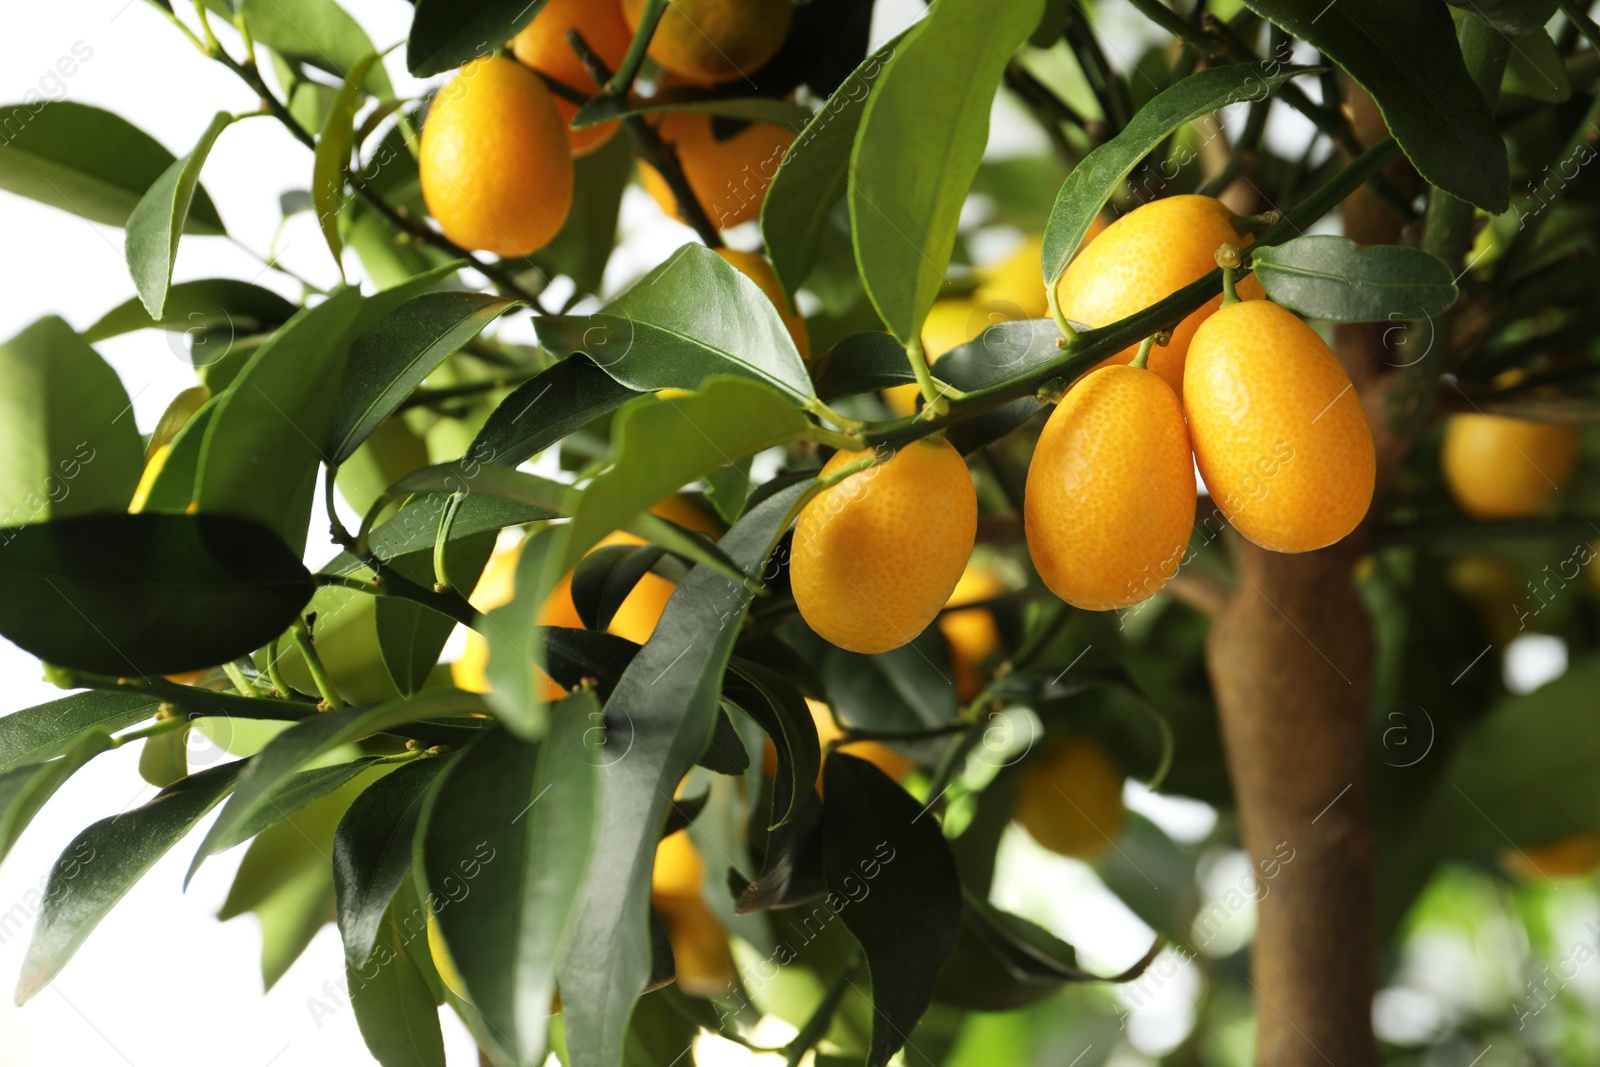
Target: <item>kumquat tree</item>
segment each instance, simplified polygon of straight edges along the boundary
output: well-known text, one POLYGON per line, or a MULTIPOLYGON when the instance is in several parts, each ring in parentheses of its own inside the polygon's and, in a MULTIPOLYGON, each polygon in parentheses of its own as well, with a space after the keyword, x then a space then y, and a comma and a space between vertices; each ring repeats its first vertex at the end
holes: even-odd
POLYGON ((380 41, 334 0, 157 0, 133 7, 233 88, 210 124, 172 151, 138 126, 155 99, 130 90, 118 111, 36 93, 0 110, 0 190, 56 209, 63 242, 89 241, 71 214, 125 234, 126 284, 94 322, 42 316, 0 345, 0 629, 66 695, 0 716, 0 855, 96 757, 136 744, 145 792, 63 842, 32 919, 16 1000, 46 991, 119 902, 168 852, 238 868, 220 918, 256 914, 268 989, 335 923, 352 1028, 383 1067, 444 1067, 449 1034, 494 1067, 666 1065, 1508 1065, 1600 1062, 1600 454, 1600 181, 1600 27, 1579 0, 708 0, 414 0, 404 41, 380 41), (227 236, 213 159, 242 128, 270 127, 305 179, 261 211, 313 224, 320 276, 267 254, 256 277, 189 277, 184 250, 227 236), (136 397, 96 346, 143 330, 184 353, 195 373, 156 421, 125 417, 136 397))

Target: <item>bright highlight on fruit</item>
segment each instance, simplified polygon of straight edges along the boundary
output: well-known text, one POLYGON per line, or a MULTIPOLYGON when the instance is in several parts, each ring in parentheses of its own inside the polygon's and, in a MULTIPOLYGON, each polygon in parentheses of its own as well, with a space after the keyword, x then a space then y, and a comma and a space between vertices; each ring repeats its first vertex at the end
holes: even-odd
MULTIPOLYGON (((669 4, 651 40, 647 54, 664 69, 687 80, 704 85, 737 80, 755 73, 777 53, 787 36, 793 18, 794 6, 789 0, 676 0, 669 4)), ((637 29, 645 8, 645 0, 623 0, 623 9, 630 29, 637 29)))
POLYGON ((1537 514, 1570 482, 1579 458, 1580 434, 1576 426, 1535 422, 1496 415, 1459 414, 1447 421, 1441 452, 1441 467, 1447 487, 1460 508, 1479 518, 1516 518, 1537 514))
MULTIPOLYGON (((568 30, 577 30, 590 49, 613 71, 622 63, 633 37, 617 0, 548 0, 534 18, 509 44, 516 59, 527 67, 569 87, 591 95, 599 89, 567 38, 568 30)), ((572 155, 578 158, 595 150, 616 134, 618 123, 612 122, 573 130, 569 124, 579 105, 552 92, 552 98, 566 131, 572 155)))
MULTIPOLYGON (((932 622, 960 579, 976 538, 977 496, 964 460, 946 440, 921 439, 902 447, 891 459, 854 474, 818 494, 802 510, 794 533, 791 563, 791 585, 800 614, 815 632, 835 645, 854 652, 879 653, 907 644, 932 622)), ((839 451, 822 470, 825 476, 866 457, 869 453, 839 451)))
POLYGON ((1289 553, 1311 551, 1340 541, 1362 521, 1369 508, 1375 486, 1375 454, 1372 433, 1358 395, 1334 353, 1308 325, 1287 309, 1263 299, 1225 305, 1200 326, 1189 349, 1183 393, 1196 462, 1217 507, 1242 536, 1265 549, 1289 553))
POLYGON ((1114 365, 1092 371, 1068 391, 1042 431, 1028 472, 1024 511, 1026 537, 1032 561, 1046 585, 1067 603, 1090 611, 1128 607, 1153 595, 1176 573, 1188 545, 1197 500, 1189 438, 1177 397, 1162 379, 1147 369, 1114 365))
POLYGON ((527 255, 543 247, 561 230, 572 204, 573 171, 565 124, 540 76, 511 60, 492 56, 472 61, 436 96, 422 131, 418 162, 422 192, 428 208, 446 237, 465 248, 509 257, 527 255))
POLYGON ((1091 861, 1103 854, 1122 833, 1124 822, 1122 798, 1126 775, 1111 756, 1099 745, 1084 738, 1067 738, 1023 764, 1011 815, 1041 846, 1061 855, 1091 861))
MULTIPOLYGON (((1215 270, 1215 253, 1222 244, 1248 245, 1250 239, 1234 230, 1231 211, 1213 197, 1180 195, 1152 201, 1121 217, 1079 251, 1057 284, 1059 309, 1068 320, 1094 327, 1102 327, 1140 311, 1215 270)), ((1185 360, 1197 328, 1221 305, 1220 294, 1183 319, 1173 330, 1170 342, 1151 351, 1149 367, 1183 398, 1185 360)), ((1239 297, 1248 300, 1265 295, 1252 276, 1238 283, 1239 297)), ((1139 346, 1132 345, 1105 361, 1105 365, 1131 362, 1139 346)))

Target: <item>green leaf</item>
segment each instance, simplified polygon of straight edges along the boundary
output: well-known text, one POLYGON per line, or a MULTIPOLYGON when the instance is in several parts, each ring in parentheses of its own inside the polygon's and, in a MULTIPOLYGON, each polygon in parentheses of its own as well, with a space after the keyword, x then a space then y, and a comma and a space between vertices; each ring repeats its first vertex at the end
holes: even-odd
POLYGON ((43 764, 19 767, 0 777, 0 861, 5 857, 36 814, 65 782, 95 756, 113 747, 111 737, 102 731, 93 731, 86 734, 62 756, 43 764))
POLYGON ((544 5, 545 0, 483 0, 465 7, 447 0, 418 0, 408 37, 406 57, 408 70, 415 77, 423 78, 451 71, 472 60, 491 53, 512 38, 534 18, 544 5))
POLYGON ((1043 12, 1042 0, 1026 0, 998 5, 985 0, 936 0, 923 20, 895 48, 866 101, 849 164, 849 204, 856 257, 866 291, 890 332, 907 345, 917 341, 924 318, 939 292, 954 245, 960 212, 984 152, 994 96, 1007 62, 1038 25, 1043 12))
POLYGON ((487 457, 486 462, 513 467, 534 457, 575 430, 620 408, 625 402, 643 394, 620 383, 599 368, 585 355, 575 354, 559 361, 516 389, 502 401, 486 421, 466 454, 487 457))
MULTIPOLYGON (((582 892, 576 933, 560 972, 570 1064, 574 1067, 609 1067, 621 1061, 627 1021, 652 974, 648 908, 654 851, 669 801, 680 780, 708 746, 716 723, 722 674, 752 595, 750 589, 700 565, 679 585, 651 639, 631 662, 606 704, 599 837, 582 892)), ((780 491, 757 506, 722 538, 722 546, 746 571, 759 571, 795 510, 817 484, 813 480, 780 491)))
POLYGON ((352 327, 363 300, 355 289, 342 289, 321 304, 296 315, 253 355, 216 406, 204 437, 195 494, 197 511, 253 519, 276 530, 297 553, 304 549, 315 485, 347 355, 352 327))
POLYGON ((790 822, 812 795, 821 765, 821 751, 815 724, 803 695, 793 684, 773 670, 755 662, 734 657, 724 687, 724 695, 754 719, 772 740, 777 759, 771 817, 768 830, 775 830, 790 822))
POLYGON ((703 113, 751 122, 761 122, 793 129, 804 125, 813 119, 813 111, 806 106, 785 100, 759 96, 743 97, 706 97, 701 91, 677 92, 669 90, 644 102, 600 94, 579 108, 570 123, 574 129, 604 124, 631 115, 654 115, 677 111, 703 113))
POLYGON ((125 256, 140 299, 153 319, 161 320, 179 243, 204 164, 216 139, 235 119, 228 112, 218 112, 190 154, 172 163, 149 187, 127 218, 125 237, 125 256))
POLYGON ((760 227, 775 272, 791 298, 806 279, 817 260, 833 208, 846 193, 850 156, 868 94, 884 65, 905 37, 902 33, 865 59, 829 98, 825 106, 813 116, 785 154, 771 182, 760 214, 760 227))
POLYGON ((139 775, 145 782, 158 788, 166 788, 188 775, 188 753, 189 727, 184 727, 164 731, 146 738, 141 745, 139 763, 139 775))
POLYGON ((871 974, 873 1018, 868 1067, 884 1067, 932 1003, 940 972, 954 949, 961 919, 962 894, 955 862, 936 820, 927 815, 920 804, 873 764, 836 750, 824 764, 823 840, 825 872, 832 908, 861 945, 871 974))
POLYGON ((1316 72, 1316 68, 1275 66, 1269 72, 1264 64, 1239 64, 1200 70, 1154 96, 1115 137, 1093 150, 1071 171, 1057 195, 1043 236, 1043 276, 1047 291, 1051 292, 1101 209, 1143 159, 1173 133, 1193 121, 1241 101, 1258 101, 1296 76, 1316 72))
MULTIPOLYGON (((371 551, 381 560, 390 560, 407 553, 431 548, 435 542, 444 508, 450 497, 447 493, 432 493, 414 499, 387 521, 376 527, 370 540, 371 551)), ((483 494, 469 494, 462 501, 451 528, 451 540, 551 517, 550 509, 501 499, 483 494)), ((360 568, 362 562, 346 554, 338 558, 327 569, 344 574, 360 568)))
MULTIPOLYGON (((9 117, 0 146, 0 188, 106 225, 123 226, 145 193, 174 162, 174 157, 158 142, 112 112, 69 101, 43 101, 0 108, 9 117)), ((219 235, 225 230, 208 195, 201 189, 197 190, 185 223, 185 233, 219 235)))
POLYGON ((641 579, 662 560, 664 553, 660 546, 621 544, 597 548, 586 555, 574 568, 571 588, 573 601, 583 625, 592 630, 603 631, 608 628, 615 613, 641 579))
POLYGON ((238 791, 218 816, 196 854, 185 880, 186 885, 205 858, 229 846, 238 830, 279 786, 304 765, 338 746, 411 722, 440 715, 480 713, 486 709, 480 697, 455 690, 441 690, 414 697, 399 698, 370 708, 347 708, 328 712, 300 721, 280 734, 254 758, 238 784, 238 791))
POLYGON ((542 607, 569 568, 564 566, 565 549, 572 527, 568 524, 545 528, 529 535, 522 543, 513 582, 515 594, 510 602, 490 611, 478 629, 488 638, 489 658, 485 673, 491 689, 486 698, 501 723, 519 740, 534 741, 544 737, 548 729, 548 708, 537 675, 546 665, 545 631, 535 625, 542 607))
POLYGON ((159 675, 206 668, 249 653, 281 633, 310 599, 315 587, 303 563, 270 531, 252 522, 207 515, 111 514, 60 520, 7 530, 4 551, 0 551, 0 632, 28 651, 57 666, 111 675, 159 675))
POLYGON ((0 454, 6 458, 0 468, 0 527, 97 512, 126 510, 143 467, 143 449, 129 400, 115 371, 61 319, 53 316, 39 320, 0 346, 0 454))
POLYGON ((1501 88, 1502 95, 1523 97, 1549 103, 1562 103, 1571 98, 1572 88, 1564 60, 1555 42, 1541 29, 1513 42, 1509 52, 1501 88))
POLYGON ((23 765, 41 762, 60 755, 69 749, 88 731, 115 732, 151 718, 160 706, 160 698, 133 692, 88 690, 0 717, 0 774, 23 765))
POLYGON ((312 205, 323 235, 342 278, 344 274, 339 219, 345 203, 345 173, 354 142, 354 115, 362 99, 362 84, 379 57, 375 52, 364 57, 351 69, 330 105, 315 145, 311 189, 312 205))
POLYGON ((268 796, 261 796, 253 814, 235 829, 228 840, 219 843, 219 851, 241 843, 292 817, 303 808, 342 788, 374 765, 382 757, 367 755, 348 761, 298 772, 281 784, 268 796))
MULTIPOLYGON (((374 610, 377 636, 385 667, 399 692, 408 695, 420 692, 427 683, 456 624, 456 620, 415 601, 398 596, 378 597, 374 610)), ((495 548, 496 534, 488 531, 470 538, 451 538, 444 549, 446 574, 454 587, 470 594, 495 548)), ((390 565, 404 577, 430 588, 434 580, 433 552, 428 551, 390 560, 390 565)))
MULTIPOLYGON (((736 378, 720 378, 707 381, 701 391, 690 396, 636 401, 617 416, 613 428, 612 465, 583 491, 572 524, 565 565, 570 569, 584 553, 614 529, 627 528, 653 504, 732 461, 805 435, 810 423, 788 398, 764 385, 736 378)), ((678 551, 678 547, 660 540, 663 546, 678 551)))
POLYGON ((402 931, 402 920, 412 918, 409 914, 383 916, 383 939, 376 954, 358 964, 346 961, 347 986, 356 1020, 368 1048, 381 1067, 447 1067, 437 1009, 429 986, 407 948, 407 938, 416 936, 415 930, 402 931))
POLYGON ((332 464, 341 463, 445 360, 478 335, 494 318, 519 305, 520 301, 474 292, 445 290, 424 293, 409 300, 353 341, 329 432, 327 453, 332 464))
POLYGON ((1419 249, 1391 245, 1359 246, 1344 237, 1311 234, 1277 245, 1251 249, 1250 263, 1270 299, 1309 317, 1337 322, 1381 322, 1430 318, 1447 310, 1458 296, 1450 268, 1435 256, 1419 249))
POLYGON ((528 743, 498 731, 476 741, 447 772, 430 806, 420 854, 428 885, 439 904, 438 924, 473 1006, 483 1016, 502 1062, 542 1063, 557 968, 568 953, 583 879, 595 847, 600 781, 600 706, 593 694, 579 692, 551 708, 549 735, 540 743, 528 743))
MULTIPOLYGON (((360 25, 333 0, 240 0, 239 7, 256 42, 288 58, 346 78, 363 59, 377 50, 360 25)), ((393 95, 392 87, 381 64, 373 66, 365 78, 365 88, 375 96, 387 98, 393 95)))
POLYGON ((1245 0, 1250 9, 1325 53, 1373 96, 1392 134, 1418 171, 1430 183, 1495 215, 1509 207, 1509 169, 1506 149, 1486 101, 1466 69, 1455 26, 1446 7, 1429 0, 1343 0, 1320 12, 1297 0, 1245 0))
MULTIPOLYGON (((964 390, 974 390, 1016 377, 1039 363, 1058 357, 1060 332, 1052 319, 1001 322, 989 327, 977 338, 946 353, 939 361, 940 379, 964 390)), ((948 439, 962 454, 969 454, 1007 435, 1040 412, 1040 403, 1033 397, 1023 397, 950 427, 948 439)))
POLYGON ((1565 675, 1533 692, 1503 699, 1454 750, 1417 822, 1413 839, 1432 855, 1496 851, 1508 847, 1532 847, 1569 835, 1600 830, 1600 781, 1589 771, 1600 757, 1600 726, 1593 714, 1593 695, 1600 686, 1600 656, 1591 655, 1570 665, 1565 675))
POLYGON ((451 758, 425 758, 402 767, 369 786, 349 807, 336 829, 332 859, 337 895, 338 921, 348 963, 366 962, 377 946, 386 911, 411 870, 413 842, 420 818, 424 796, 451 758))
POLYGON ((185 513, 193 501, 206 430, 221 398, 212 396, 190 419, 170 443, 170 449, 147 494, 141 513, 185 513))
MULTIPOLYGON (((916 381, 904 347, 890 334, 874 330, 850 334, 839 341, 814 362, 813 373, 819 396, 826 400, 880 390, 916 381)), ((941 364, 941 376, 945 373, 941 364)))
POLYGON ((162 316, 159 320, 151 317, 140 298, 135 297, 110 310, 83 333, 83 339, 93 342, 141 329, 156 328, 179 332, 194 333, 224 328, 237 336, 267 331, 285 322, 299 309, 274 291, 225 277, 173 284, 168 288, 162 316))
MULTIPOLYGON (((1553 16, 1560 0, 1447 0, 1453 7, 1485 20, 1505 34, 1512 36, 1525 36, 1541 31, 1553 16)), ((1513 54, 1517 46, 1514 42, 1513 54)))
POLYGON ((76 836, 53 865, 15 996, 22 1004, 50 984, 100 922, 144 874, 181 839, 227 794, 246 761, 237 761, 195 773, 169 786, 142 806, 95 822, 76 836))
POLYGON ((588 316, 545 316, 535 321, 541 343, 558 357, 582 351, 616 380, 634 390, 697 389, 713 376, 734 374, 764 382, 803 402, 814 394, 805 365, 773 303, 757 286, 713 250, 688 243, 599 312, 588 316))

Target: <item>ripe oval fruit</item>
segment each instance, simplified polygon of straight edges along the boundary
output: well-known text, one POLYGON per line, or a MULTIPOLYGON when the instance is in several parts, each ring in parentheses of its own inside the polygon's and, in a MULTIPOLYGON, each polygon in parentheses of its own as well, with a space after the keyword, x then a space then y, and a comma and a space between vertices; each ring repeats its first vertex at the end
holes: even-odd
MULTIPOLYGON (((923 439, 906 444, 890 460, 856 473, 816 495, 801 512, 793 536, 790 580, 799 612, 815 632, 837 646, 860 653, 881 653, 909 643, 935 619, 963 572, 976 536, 977 496, 963 457, 948 442, 923 439)), ((825 475, 866 456, 866 452, 838 452, 822 470, 825 475)))
MULTIPOLYGON (((795 9, 790 0, 676 0, 669 4, 651 40, 647 54, 665 70, 704 85, 741 79, 760 69, 777 53, 788 33, 795 9)), ((645 8, 645 0, 623 0, 623 10, 631 29, 637 29, 645 8)))
POLYGON ((652 875, 652 903, 667 928, 673 951, 677 983, 692 996, 706 997, 726 992, 734 977, 734 967, 726 932, 704 899, 705 863, 685 830, 666 836, 658 843, 652 875))
POLYGON ((1218 509, 1245 538, 1268 550, 1290 553, 1320 549, 1345 537, 1366 515, 1374 491, 1375 457, 1372 434, 1361 402, 1340 362, 1316 333, 1289 310, 1264 299, 1224 306, 1201 326, 1190 347, 1184 396, 1197 465, 1218 509))
POLYGON ((1581 440, 1577 426, 1542 423, 1494 415, 1460 414, 1448 419, 1441 451, 1441 465, 1447 488, 1460 507, 1471 515, 1486 518, 1524 517, 1537 513, 1567 485, 1577 465, 1581 440))
POLYGON ((809 360, 811 354, 808 329, 804 317, 790 310, 789 301, 775 272, 768 260, 758 253, 739 251, 725 246, 717 249, 718 254, 756 284, 770 300, 778 312, 803 359, 809 360))
MULTIPOLYGON (((1178 195, 1150 202, 1117 219, 1077 253, 1057 285, 1059 308, 1068 320, 1094 327, 1106 326, 1155 303, 1216 269, 1215 252, 1224 243, 1246 246, 1250 238, 1238 234, 1231 224, 1232 212, 1214 198, 1196 195, 1178 195)), ((1185 358, 1196 330, 1220 305, 1220 295, 1187 316, 1173 330, 1169 344, 1153 348, 1147 364, 1182 398, 1185 358)), ((1252 275, 1237 284, 1239 295, 1247 300, 1262 297, 1263 290, 1252 275)), ((1137 352, 1136 343, 1101 364, 1129 363, 1137 352)))
MULTIPOLYGON (((617 0, 548 0, 535 17, 509 44, 514 55, 524 65, 572 88, 592 95, 599 89, 567 39, 567 30, 576 29, 590 48, 613 71, 621 64, 633 36, 617 0)), ((619 129, 616 121, 574 130, 569 125, 579 106, 552 92, 552 99, 564 125, 573 156, 587 155, 606 142, 619 129)))
POLYGON ((421 189, 429 210, 449 239, 466 248, 508 256, 526 256, 547 244, 562 229, 573 199, 573 170, 565 127, 550 94, 538 75, 512 60, 492 56, 470 62, 435 98, 422 131, 418 160, 421 189))
MULTIPOLYGON (((664 141, 674 144, 688 185, 713 225, 723 230, 755 218, 780 163, 796 133, 781 126, 756 122, 746 126, 725 140, 716 140, 709 114, 678 111, 668 113, 661 121, 658 132, 664 141)), ((680 219, 675 198, 664 178, 651 166, 643 164, 640 173, 642 184, 666 213, 680 219)))
POLYGON ((1069 390, 1050 417, 1038 440, 1027 476, 1024 510, 1026 540, 1034 565, 1046 585, 1065 602, 1091 611, 1124 608, 1152 596, 1176 573, 1188 545, 1196 500, 1189 439, 1177 397, 1162 379, 1146 369, 1115 365, 1093 370, 1069 390))
POLYGON ((1082 738, 1067 738, 1023 764, 1011 814, 1041 846, 1064 856, 1092 860, 1104 852, 1122 833, 1124 817, 1122 798, 1126 776, 1110 755, 1096 743, 1082 738))

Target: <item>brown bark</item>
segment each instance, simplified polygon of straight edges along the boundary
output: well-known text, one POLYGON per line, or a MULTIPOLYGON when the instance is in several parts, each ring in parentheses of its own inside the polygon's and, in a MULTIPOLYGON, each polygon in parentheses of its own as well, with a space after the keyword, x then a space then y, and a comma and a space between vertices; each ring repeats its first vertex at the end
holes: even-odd
MULTIPOLYGON (((1302 555, 1277 555, 1232 537, 1237 586, 1212 623, 1206 651, 1245 845, 1263 888, 1251 958, 1257 1015, 1257 1063, 1263 1067, 1368 1067, 1378 1061, 1370 1019, 1376 973, 1374 836, 1361 774, 1374 654, 1370 622, 1353 586, 1352 567, 1367 540, 1360 529, 1338 545, 1302 555)), ((1341 327, 1337 353, 1360 391, 1376 436, 1379 496, 1410 445, 1388 431, 1383 397, 1392 380, 1381 327, 1341 327)), ((1345 234, 1360 243, 1393 242, 1399 237, 1399 220, 1364 189, 1345 202, 1345 234)), ((1357 90, 1348 104, 1358 138, 1369 144, 1387 133, 1369 99, 1357 90)), ((1389 177, 1404 184, 1409 176, 1397 170, 1389 177)))

